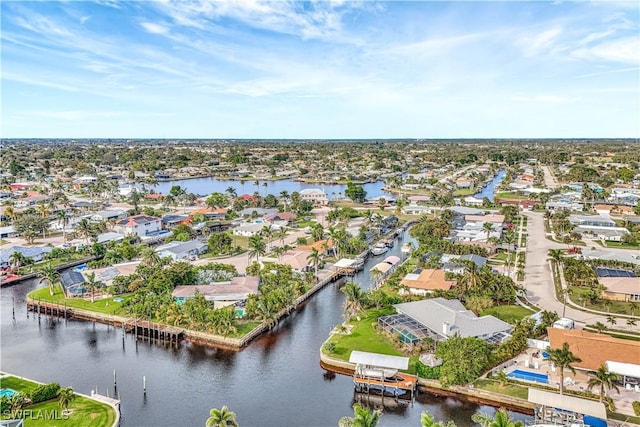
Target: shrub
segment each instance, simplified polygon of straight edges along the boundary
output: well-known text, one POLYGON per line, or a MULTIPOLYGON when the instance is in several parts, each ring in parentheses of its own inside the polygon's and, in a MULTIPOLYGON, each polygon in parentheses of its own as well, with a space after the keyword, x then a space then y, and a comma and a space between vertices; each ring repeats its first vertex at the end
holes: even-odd
POLYGON ((0 413, 3 414, 11 410, 11 406, 10 399, 6 396, 2 396, 0 399, 0 413))
POLYGON ((50 383, 48 384, 38 385, 31 393, 30 397, 33 404, 56 398, 60 390, 60 385, 57 383, 50 383))
POLYGON ((432 367, 423 364, 422 362, 418 361, 416 364, 416 372, 419 377, 429 379, 436 379, 440 378, 440 366, 432 367))
POLYGON ((632 404, 632 406, 634 413, 636 416, 640 416, 640 401, 634 401, 632 404))
POLYGON ((334 342, 326 342, 323 347, 326 352, 331 353, 334 351, 335 351, 336 346, 334 342))

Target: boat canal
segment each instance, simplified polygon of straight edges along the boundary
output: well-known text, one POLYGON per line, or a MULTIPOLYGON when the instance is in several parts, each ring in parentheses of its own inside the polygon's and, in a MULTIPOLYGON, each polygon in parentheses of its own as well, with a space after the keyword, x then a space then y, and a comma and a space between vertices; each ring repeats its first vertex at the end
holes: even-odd
MULTIPOLYGON (((331 329, 342 320, 343 295, 335 284, 327 286, 273 330, 257 339, 242 351, 236 352, 182 342, 177 347, 151 343, 128 334, 123 337, 122 330, 98 323, 53 318, 26 311, 25 295, 39 285, 33 280, 2 289, 1 301, 2 370, 44 382, 58 381, 62 386, 72 386, 76 391, 88 394, 96 387, 100 394, 120 395, 122 414, 121 426, 203 426, 211 408, 227 405, 234 411, 241 426, 335 426, 341 417, 354 414, 351 407, 356 397, 351 377, 330 373, 321 368, 319 362, 319 349, 331 329), (117 391, 113 383, 114 369, 117 377, 117 391), (146 377, 146 394, 143 393, 143 376, 146 377)), ((398 404, 386 407, 379 426, 420 426, 420 412, 427 409, 438 419, 453 420, 460 426, 472 425, 470 416, 479 410, 493 413, 493 409, 453 398, 437 397, 420 392, 414 404, 398 404)), ((352 279, 367 289, 372 286, 369 276, 369 269, 389 255, 401 256, 400 248, 408 238, 405 231, 404 240, 399 238, 386 254, 367 259, 363 270, 352 279)), ((516 419, 531 420, 526 415, 514 414, 516 419)), ((394 399, 385 399, 386 403, 394 403, 394 399)))

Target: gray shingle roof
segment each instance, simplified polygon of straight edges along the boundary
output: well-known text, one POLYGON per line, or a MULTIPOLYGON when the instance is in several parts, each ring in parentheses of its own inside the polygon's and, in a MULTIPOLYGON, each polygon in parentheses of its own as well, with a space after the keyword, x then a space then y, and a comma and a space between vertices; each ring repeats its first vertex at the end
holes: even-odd
POLYGON ((500 320, 492 316, 486 316, 478 317, 472 312, 466 309, 459 300, 449 300, 442 298, 435 298, 419 301, 394 305, 398 312, 402 313, 412 318, 439 335, 443 337, 448 337, 457 333, 462 337, 467 337, 471 336, 476 337, 489 336, 501 332, 506 332, 511 330, 511 326, 507 323, 500 320), (443 331, 443 324, 446 322, 449 326, 449 331, 445 334, 443 331))

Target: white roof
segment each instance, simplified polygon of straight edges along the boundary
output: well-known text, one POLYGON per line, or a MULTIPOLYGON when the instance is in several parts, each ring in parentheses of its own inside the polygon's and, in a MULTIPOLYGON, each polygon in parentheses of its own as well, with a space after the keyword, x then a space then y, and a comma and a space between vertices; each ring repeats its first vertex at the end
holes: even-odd
POLYGON ((334 266, 338 268, 347 268, 351 266, 355 261, 354 259, 344 258, 335 263, 334 266))
POLYGON ((383 273, 385 273, 393 266, 385 262, 380 262, 370 269, 370 271, 377 270, 383 273))
POLYGON ((611 361, 606 361, 607 370, 612 373, 614 373, 625 376, 640 378, 640 365, 628 363, 624 363, 611 361))
POLYGON ((606 420, 607 416, 604 404, 597 401, 580 398, 572 396, 564 395, 533 388, 528 388, 528 401, 536 404, 565 410, 606 420))
POLYGON ((409 358, 382 354, 358 351, 352 351, 348 362, 353 363, 386 368, 400 369, 404 370, 408 369, 409 358))

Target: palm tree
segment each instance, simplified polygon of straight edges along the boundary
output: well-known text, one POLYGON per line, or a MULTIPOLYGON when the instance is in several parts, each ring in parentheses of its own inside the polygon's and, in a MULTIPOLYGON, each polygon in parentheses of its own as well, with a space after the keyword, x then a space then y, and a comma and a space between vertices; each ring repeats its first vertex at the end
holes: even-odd
POLYGON ((601 322, 596 322, 593 326, 593 327, 599 334, 608 329, 605 324, 604 324, 601 322))
POLYGON ((366 298, 366 294, 359 285, 352 282, 347 282, 342 289, 342 291, 346 296, 344 304, 344 311, 346 315, 352 316, 361 311, 366 298))
POLYGON ((436 421, 432 414, 427 411, 423 411, 421 414, 421 427, 456 427, 456 425, 453 421, 449 421, 445 424, 441 421, 436 421))
POLYGON ((225 191, 229 196, 232 200, 233 199, 237 196, 236 190, 233 187, 229 186, 225 191))
POLYGON ((10 221, 8 222, 14 221, 17 216, 13 206, 10 205, 6 207, 6 208, 3 215, 10 221))
POLYGON ((274 230, 272 225, 271 224, 263 226, 261 233, 267 240, 267 251, 271 251, 271 238, 272 238, 274 234, 274 230))
POLYGON ((56 269, 55 269, 49 264, 42 268, 38 274, 40 278, 40 282, 46 281, 49 287, 50 295, 53 296, 55 291, 55 285, 59 280, 60 276, 56 269))
POLYGON ((381 414, 381 410, 376 410, 372 411, 369 409, 358 404, 353 405, 354 413, 354 417, 344 417, 339 420, 338 427, 375 427, 380 419, 381 414))
POLYGON ((515 421, 511 418, 509 413, 503 408, 499 408, 496 412, 492 418, 489 414, 483 413, 477 413, 472 416, 472 421, 481 425, 481 427, 524 427, 524 423, 521 421, 515 421))
POLYGON ((383 272, 377 268, 372 268, 370 271, 370 276, 373 281, 374 281, 375 285, 377 285, 382 277, 383 276, 383 272))
POLYGON ((615 382, 620 378, 618 374, 609 372, 604 364, 602 364, 597 371, 589 371, 588 373, 591 377, 587 384, 587 389, 591 390, 594 388, 599 388, 599 401, 602 402, 604 401, 605 393, 608 390, 615 390, 619 395, 619 390, 615 382))
POLYGON ((276 234, 276 237, 280 239, 281 246, 284 246, 284 242, 287 235, 288 229, 288 228, 283 226, 283 227, 280 228, 276 234))
POLYGON ((87 245, 88 245, 89 239, 93 232, 91 225, 88 220, 89 219, 83 218, 75 225, 76 232, 81 236, 84 237, 87 245))
POLYGON ((482 226, 482 230, 486 233, 486 238, 489 239, 490 234, 493 230, 494 228, 492 223, 490 222, 484 222, 482 226))
POLYGON ((607 323, 609 323, 612 327, 616 325, 617 323, 617 321, 615 317, 611 315, 608 315, 606 319, 607 323))
POLYGON ((315 277, 317 277, 318 271, 318 267, 322 258, 320 253, 316 248, 312 248, 310 255, 306 259, 311 262, 314 267, 314 273, 315 277))
POLYGON ((627 325, 631 327, 638 325, 636 319, 630 318, 628 318, 626 322, 627 325))
POLYGON ((563 250, 559 249, 550 249, 548 255, 549 253, 549 259, 553 261, 554 262, 556 266, 563 260, 563 254, 564 254, 563 250))
POLYGON ((153 268, 158 266, 162 263, 162 259, 158 253, 152 248, 148 246, 144 246, 140 251, 141 265, 153 268))
POLYGON ((567 342, 562 344, 562 348, 547 350, 548 358, 560 371, 559 375, 560 377, 560 393, 562 396, 564 389, 564 370, 569 369, 575 376, 575 370, 572 364, 583 361, 572 353, 567 342))
POLYGON ((225 404, 221 409, 214 408, 210 410, 210 417, 206 421, 206 427, 238 427, 239 425, 235 418, 236 418, 236 414, 230 410, 225 404))
POLYGON ((64 413, 68 412, 68 407, 71 402, 76 398, 76 396, 73 391, 72 387, 67 387, 59 390, 59 398, 58 402, 64 413))
POLYGON ((84 283, 85 288, 91 292, 91 303, 94 303, 94 294, 95 290, 104 285, 101 281, 97 280, 96 281, 95 272, 87 273, 86 280, 84 283))
POLYGON ((61 225, 63 233, 63 239, 66 243, 66 227, 68 226, 69 222, 69 218, 64 210, 61 210, 56 213, 56 216, 58 220, 59 225, 61 225))
POLYGON ((15 251, 10 255, 9 260, 10 264, 12 268, 12 270, 16 271, 22 266, 27 264, 27 258, 23 253, 18 251, 15 251))
POLYGON ((465 265, 464 270, 464 274, 458 280, 457 286, 460 288, 460 292, 464 292, 462 293, 465 294, 470 290, 476 288, 482 280, 482 278, 476 264, 472 261, 462 261, 465 265))
POLYGON ((252 258, 256 258, 256 261, 259 262, 259 257, 266 254, 266 245, 262 238, 259 234, 257 234, 250 237, 248 244, 249 249, 248 254, 249 262, 252 258))

